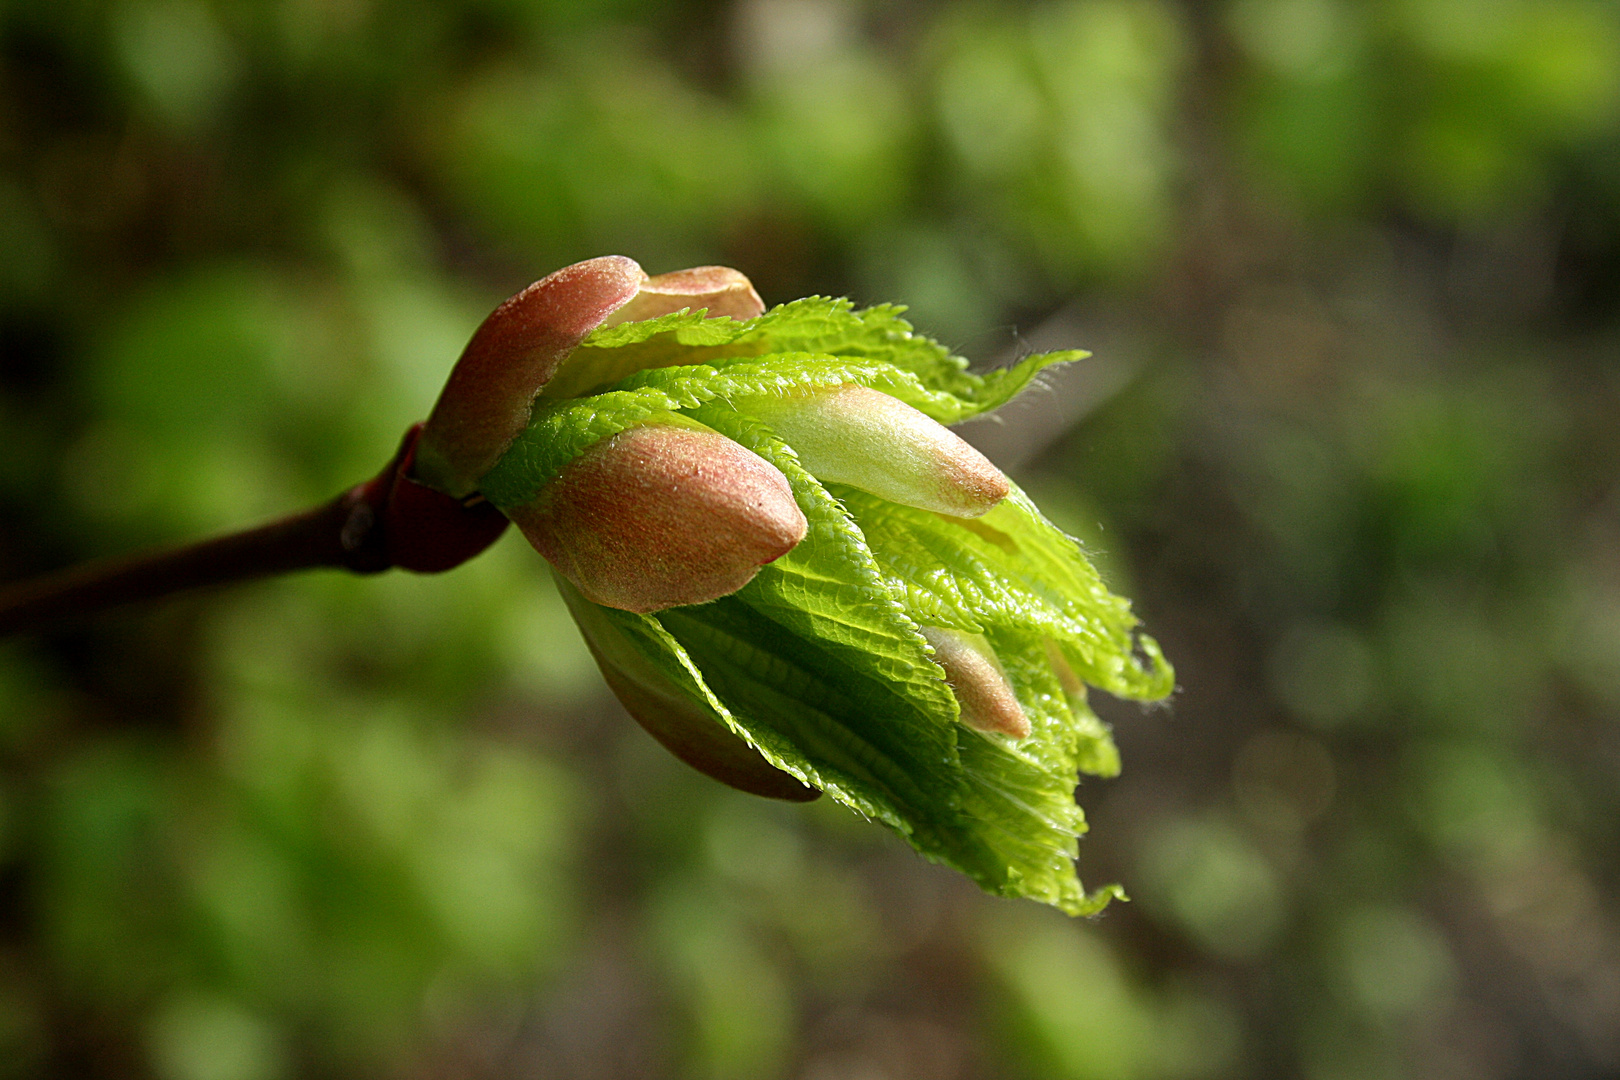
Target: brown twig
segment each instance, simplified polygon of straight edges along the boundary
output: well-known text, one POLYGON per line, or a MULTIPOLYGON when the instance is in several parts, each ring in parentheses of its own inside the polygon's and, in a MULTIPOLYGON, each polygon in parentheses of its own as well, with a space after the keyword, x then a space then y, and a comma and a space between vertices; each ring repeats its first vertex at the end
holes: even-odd
POLYGON ((361 572, 385 569, 387 565, 368 566, 371 545, 365 543, 373 515, 370 506, 357 496, 358 489, 318 507, 250 529, 178 548, 101 561, 18 583, 0 591, 0 636, 34 631, 69 618, 84 616, 118 606, 200 588, 250 580, 315 567, 343 567, 361 572))
POLYGON ((393 460, 378 476, 317 507, 251 529, 180 547, 93 563, 0 588, 0 637, 37 630, 64 620, 93 614, 113 607, 206 587, 241 582, 310 568, 331 567, 369 575, 396 566, 425 574, 451 569, 487 548, 505 528, 506 518, 486 502, 468 505, 417 484, 410 476, 420 424, 410 428, 393 460))

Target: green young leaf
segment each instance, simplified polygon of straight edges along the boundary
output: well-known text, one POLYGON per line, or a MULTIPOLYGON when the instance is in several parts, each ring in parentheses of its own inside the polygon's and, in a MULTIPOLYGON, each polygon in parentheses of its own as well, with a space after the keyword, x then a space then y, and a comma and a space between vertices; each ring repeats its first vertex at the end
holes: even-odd
MULTIPOLYGON (((921 400, 894 393, 941 423, 953 424, 1004 404, 1028 385, 1043 368, 1089 355, 1079 350, 1034 355, 1009 368, 980 375, 968 371, 967 361, 915 331, 901 316, 904 307, 884 305, 857 311, 849 300, 812 297, 781 305, 751 320, 705 319, 703 310, 687 311, 596 330, 561 366, 541 393, 542 400, 560 400, 603 390, 637 373, 659 368, 798 356, 870 363, 889 372, 874 379, 913 375, 921 400)), ((859 376, 847 380, 892 392, 859 376)))
POLYGON ((1042 634, 1052 638, 1082 680, 1118 696, 1139 700, 1158 700, 1173 690, 1173 673, 1151 639, 1135 635, 1136 622, 1127 601, 1109 592, 1076 543, 1048 521, 1016 485, 1007 500, 979 519, 957 519, 891 503, 848 487, 837 491, 905 595, 907 605, 923 622, 978 633, 1002 626, 1042 634))

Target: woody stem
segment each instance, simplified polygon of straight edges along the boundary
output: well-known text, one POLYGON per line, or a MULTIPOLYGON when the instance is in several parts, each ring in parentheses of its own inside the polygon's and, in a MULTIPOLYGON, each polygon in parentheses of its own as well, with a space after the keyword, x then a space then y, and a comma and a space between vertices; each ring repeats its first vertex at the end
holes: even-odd
POLYGON ((356 488, 322 505, 250 529, 175 548, 90 563, 0 588, 0 636, 31 632, 69 618, 81 617, 133 602, 155 599, 188 590, 251 580, 314 567, 343 567, 361 573, 386 569, 387 563, 376 550, 373 508, 360 488, 356 488))

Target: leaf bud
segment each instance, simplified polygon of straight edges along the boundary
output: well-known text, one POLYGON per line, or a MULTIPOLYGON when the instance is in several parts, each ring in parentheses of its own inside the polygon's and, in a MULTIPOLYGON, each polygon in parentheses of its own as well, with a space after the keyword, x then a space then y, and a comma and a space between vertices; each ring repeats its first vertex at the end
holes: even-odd
POLYGON ((978 517, 997 505, 1009 492, 1008 480, 984 455, 941 424, 890 395, 854 384, 847 384, 831 390, 749 399, 747 409, 767 422, 791 446, 807 470, 822 481, 847 484, 896 503, 956 517, 978 517))
POLYGON ((459 499, 474 493, 482 477, 527 425, 535 396, 579 343, 608 317, 634 299, 648 277, 636 262, 623 256, 604 256, 567 266, 534 283, 501 304, 478 327, 452 371, 424 427, 417 455, 416 474, 424 483, 459 499))
POLYGON ((592 445, 542 488, 533 502, 506 511, 534 547, 591 602, 642 614, 674 606, 704 603, 736 591, 751 580, 760 567, 791 550, 806 535, 807 523, 784 476, 776 467, 719 433, 694 426, 649 424, 628 429, 592 445))
POLYGON ((598 327, 648 319, 686 308, 706 308, 710 317, 754 318, 765 306, 746 276, 730 267, 704 266, 649 277, 635 261, 622 256, 605 256, 573 264, 539 280, 501 304, 476 330, 449 378, 424 428, 415 468, 416 479, 457 498, 468 497, 528 423, 535 398, 584 339, 598 327))
POLYGON ((934 651, 933 660, 945 671, 945 678, 960 706, 962 722, 976 730, 1004 735, 1019 740, 1029 737, 1032 727, 989 644, 983 636, 938 627, 924 626, 922 632, 934 651))

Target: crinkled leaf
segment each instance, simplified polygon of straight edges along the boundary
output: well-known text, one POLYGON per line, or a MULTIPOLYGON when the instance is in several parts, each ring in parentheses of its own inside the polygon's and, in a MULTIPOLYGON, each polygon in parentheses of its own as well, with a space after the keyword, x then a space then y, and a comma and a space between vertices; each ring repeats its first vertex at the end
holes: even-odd
POLYGON ((782 470, 808 523, 807 537, 786 554, 767 566, 741 593, 753 607, 797 633, 821 642, 891 684, 900 695, 917 704, 923 714, 935 717, 934 726, 947 730, 958 715, 956 704, 930 657, 928 646, 888 577, 879 568, 862 534, 843 505, 801 465, 792 450, 760 422, 715 405, 695 415, 782 470))
MULTIPOLYGON (((1007 896, 1028 896, 1079 914, 1096 908, 1080 888, 1072 865, 1085 821, 1074 799, 1077 729, 1062 703, 1030 701, 1039 730, 1017 747, 953 724, 941 730, 891 686, 822 641, 789 631, 756 606, 752 586, 712 604, 668 610, 653 616, 679 644, 703 677, 713 699, 724 702, 736 726, 770 761, 865 815, 891 825, 923 855, 964 872, 989 891, 1007 896)), ((1009 673, 1021 695, 1027 688, 1009 673)))
MULTIPOLYGON (((986 406, 928 387, 918 375, 881 360, 863 361, 810 353, 775 353, 757 358, 714 358, 712 363, 652 368, 628 375, 603 392, 581 397, 537 400, 528 425, 480 482, 481 493, 506 510, 528 503, 559 470, 592 443, 642 423, 691 423, 676 414, 695 412, 714 402, 746 407, 748 399, 830 390, 851 383, 885 392, 942 423, 957 423, 999 403, 1000 393, 1013 393, 1044 367, 1065 358, 1065 353, 1032 356, 1016 367, 986 377, 1005 376, 985 393, 993 404, 986 406)), ((639 328, 661 320, 623 325, 639 328)))
MULTIPOLYGON (((740 721, 723 699, 712 690, 706 677, 681 643, 654 616, 615 609, 588 601, 568 580, 554 574, 559 590, 581 631, 604 662, 625 668, 628 678, 636 678, 622 662, 622 649, 634 649, 644 666, 686 696, 691 703, 707 713, 713 721, 760 752, 772 765, 817 788, 826 783, 789 739, 770 726, 740 721)), ((882 819, 897 828, 903 828, 903 821, 884 819, 881 806, 864 807, 869 816, 882 819)))
POLYGON ((1166 696, 1173 687, 1173 673, 1151 639, 1139 633, 1128 601, 1109 592, 1074 540, 1053 526, 1015 485, 1008 498, 980 519, 960 519, 894 504, 852 488, 837 486, 837 494, 856 519, 896 588, 904 590, 906 606, 920 622, 977 633, 1009 627, 1052 637, 1081 679, 1118 696, 1149 701, 1166 696))
MULTIPOLYGON (((1063 642, 1087 656, 1105 653, 1111 658, 1092 667, 1108 673, 1130 663, 1136 644, 1128 605, 1100 589, 1073 597, 1057 595, 1020 563, 1020 539, 1057 532, 1045 519, 1014 514, 1007 533, 982 524, 893 504, 855 489, 836 487, 835 492, 850 510, 893 588, 904 591, 907 609, 917 621, 987 635, 1031 724, 1031 737, 1017 742, 962 729, 959 741, 966 809, 977 833, 1002 859, 1009 875, 1002 881, 980 882, 993 892, 1034 897, 1074 913, 1095 910, 1117 892, 1112 886, 1089 897, 1081 891, 1072 864, 1085 822, 1072 796, 1078 773, 1115 776, 1120 762, 1109 731, 1089 707, 1082 686, 1070 693, 1054 668, 1049 649, 1063 642)), ((1096 578, 1074 541, 1057 533, 1063 544, 1056 550, 1071 577, 1096 578)), ((1127 692, 1137 688, 1131 680, 1115 678, 1110 689, 1127 692)))
POLYGON ((901 316, 904 307, 883 305, 857 311, 849 300, 811 297, 778 306, 751 320, 705 319, 701 308, 594 331, 561 366, 541 392, 541 400, 562 399, 600 391, 639 372, 662 367, 699 365, 778 354, 806 354, 886 365, 916 377, 929 392, 952 399, 935 401, 935 409, 911 402, 942 423, 955 423, 996 407, 1013 398, 1046 366, 1085 357, 1081 350, 1034 355, 1011 367, 981 375, 968 371, 968 361, 915 331, 901 316))
POLYGON ((655 368, 637 373, 614 385, 617 390, 658 389, 689 409, 717 400, 735 405, 757 397, 782 397, 835 389, 851 383, 882 391, 942 421, 953 422, 963 414, 964 404, 947 393, 930 390, 914 375, 883 362, 846 360, 830 356, 799 353, 773 353, 757 359, 721 359, 709 364, 655 368))

